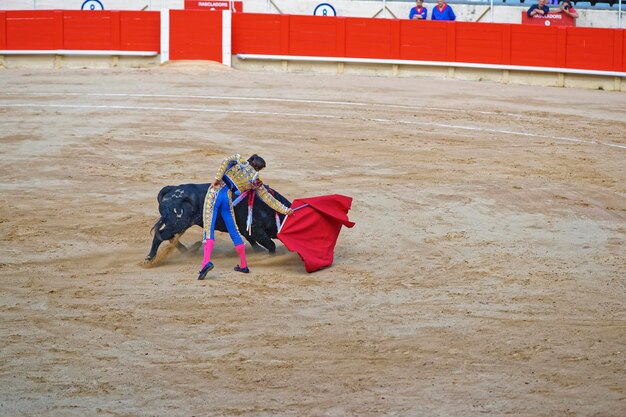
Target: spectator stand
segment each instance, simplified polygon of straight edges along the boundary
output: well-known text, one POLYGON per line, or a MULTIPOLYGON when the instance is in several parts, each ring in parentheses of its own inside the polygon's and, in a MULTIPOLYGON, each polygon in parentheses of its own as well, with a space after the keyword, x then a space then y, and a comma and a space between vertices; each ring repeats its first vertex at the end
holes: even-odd
MULTIPOLYGON (((619 4, 619 0, 598 0, 594 1, 571 1, 578 8, 592 8, 612 9, 617 10, 619 4)), ((516 6, 523 5, 528 7, 533 4, 537 3, 537 0, 493 0, 493 5, 516 6)), ((482 4, 486 5, 492 2, 489 0, 447 0, 446 2, 451 5, 460 4, 469 4, 471 5, 482 4)), ((395 0, 399 3, 404 3, 413 4, 415 0, 395 0)), ((558 3, 551 4, 546 0, 546 4, 552 8, 557 6, 558 3)), ((384 0, 362 0, 365 1, 381 2, 384 0)), ((428 1, 424 3, 433 4, 437 2, 433 2, 428 1)))
MULTIPOLYGON (((458 21, 486 22, 495 23, 521 23, 519 11, 526 10, 533 4, 537 3, 537 0, 447 0, 448 4, 453 7, 458 21)), ((582 12, 577 24, 579 26, 621 28, 621 10, 619 0, 605 0, 579 1, 573 0, 575 8, 582 12)), ((398 0, 394 1, 380 0, 361 0, 353 2, 362 4, 375 3, 381 4, 375 13, 367 15, 367 17, 395 18, 407 19, 409 9, 415 5, 414 0, 398 0)), ((436 0, 425 0, 424 6, 429 10, 428 19, 430 20, 432 8, 436 5, 436 0)), ((361 14, 353 13, 354 9, 344 9, 340 15, 347 16, 361 16, 361 14)), ((553 10, 558 9, 558 4, 545 3, 553 10)), ((282 0, 272 0, 278 3, 282 0)))

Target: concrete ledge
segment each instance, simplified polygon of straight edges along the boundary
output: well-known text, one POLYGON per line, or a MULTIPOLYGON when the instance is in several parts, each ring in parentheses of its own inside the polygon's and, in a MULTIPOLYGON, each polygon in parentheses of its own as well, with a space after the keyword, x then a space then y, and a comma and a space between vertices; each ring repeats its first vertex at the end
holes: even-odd
POLYGON ((154 56, 158 55, 158 52, 152 51, 133 51, 111 50, 0 50, 0 55, 64 55, 69 56, 73 55, 82 56, 154 56))
POLYGON ((457 63, 449 63, 417 61, 384 60, 317 57, 301 57, 240 54, 233 56, 232 66, 237 69, 255 71, 328 73, 380 76, 443 78, 479 81, 485 81, 537 86, 571 87, 575 88, 598 89, 610 91, 626 91, 626 72, 592 71, 561 68, 547 68, 457 63))
MULTIPOLYGON (((57 54, 58 51, 39 51, 35 54, 29 54, 24 51, 8 53, 4 53, 8 51, 0 51, 0 69, 27 68, 37 69, 86 68, 113 68, 117 67, 138 68, 157 66, 159 65, 159 55, 155 53, 143 54, 134 54, 112 55, 108 53, 86 54, 57 54)), ((103 51, 88 51, 91 52, 105 52, 103 51)))
POLYGON ((237 54, 237 58, 241 60, 270 60, 293 61, 322 62, 340 62, 348 64, 374 64, 405 65, 428 66, 436 66, 462 68, 495 69, 507 70, 563 73, 626 77, 626 72, 606 71, 582 69, 543 67, 509 65, 474 63, 408 60, 388 59, 364 58, 331 57, 311 56, 270 55, 254 54, 237 54))
POLYGON ((444 78, 448 78, 449 73, 449 69, 445 67, 437 66, 420 66, 402 65, 398 65, 398 72, 397 76, 402 77, 414 77, 437 78, 441 79, 444 78))

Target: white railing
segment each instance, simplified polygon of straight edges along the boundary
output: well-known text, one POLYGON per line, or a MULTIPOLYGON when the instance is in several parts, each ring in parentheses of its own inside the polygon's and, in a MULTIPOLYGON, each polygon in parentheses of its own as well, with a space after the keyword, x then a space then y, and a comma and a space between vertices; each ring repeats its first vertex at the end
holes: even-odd
MULTIPOLYGON (((478 6, 489 6, 489 22, 495 22, 494 12, 495 8, 504 7, 511 7, 512 5, 508 4, 494 3, 494 0, 481 0, 476 1, 468 1, 467 4, 472 4, 478 6)), ((155 7, 160 9, 160 6, 167 2, 167 0, 154 2, 151 0, 144 0, 140 1, 128 1, 128 7, 137 10, 153 10, 153 3, 156 3, 155 7)), ((400 3, 389 0, 370 0, 373 2, 379 2, 381 6, 380 10, 375 14, 384 18, 396 18, 392 10, 395 6, 390 6, 390 3, 400 3)), ((611 11, 616 14, 616 28, 622 28, 623 0, 618 0, 617 7, 617 11, 615 5, 610 9, 601 9, 593 7, 586 10, 594 10, 611 11)), ((294 0, 266 0, 266 12, 269 13, 275 12, 284 14, 281 3, 294 0)), ((54 6, 60 8, 75 9, 77 4, 83 4, 78 0, 59 0, 54 6)), ((49 8, 50 1, 36 0, 32 0, 32 6, 34 10, 40 7, 49 8)), ((528 6, 534 1, 526 0, 526 3, 516 6, 528 6)), ((230 10, 233 11, 233 0, 228 0, 230 3, 230 10)), ((100 0, 106 7, 107 3, 106 0, 100 0)), ((400 2, 407 5, 412 2, 400 2)), ((593 26, 602 27, 594 23, 593 26)), ((328 0, 331 4, 333 0, 328 0)), ((119 5, 119 1, 115 3, 119 5)), ((7 0, 0 0, 2 2, 7 0)))

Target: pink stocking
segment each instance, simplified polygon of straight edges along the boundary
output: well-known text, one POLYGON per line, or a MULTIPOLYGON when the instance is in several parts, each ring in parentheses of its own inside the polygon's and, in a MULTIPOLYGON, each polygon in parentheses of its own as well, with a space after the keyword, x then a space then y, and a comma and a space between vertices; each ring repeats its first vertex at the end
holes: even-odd
POLYGON ((235 248, 240 258, 240 263, 239 265, 242 269, 247 267, 247 264, 245 252, 245 245, 243 242, 242 244, 236 245, 235 248))
POLYGON ((214 244, 214 239, 210 239, 205 241, 204 246, 204 256, 202 266, 203 267, 208 263, 210 262, 211 255, 214 244))

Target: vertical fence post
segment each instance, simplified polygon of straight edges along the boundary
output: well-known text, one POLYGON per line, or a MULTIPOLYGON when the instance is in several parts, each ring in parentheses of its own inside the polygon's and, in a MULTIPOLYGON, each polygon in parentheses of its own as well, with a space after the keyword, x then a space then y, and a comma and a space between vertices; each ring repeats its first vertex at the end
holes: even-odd
POLYGON ((232 10, 223 10, 222 13, 222 64, 231 67, 232 65, 232 24, 232 10))
POLYGON ((160 31, 160 60, 161 64, 165 62, 169 61, 170 43, 170 13, 169 9, 161 9, 160 20, 161 24, 160 31))

